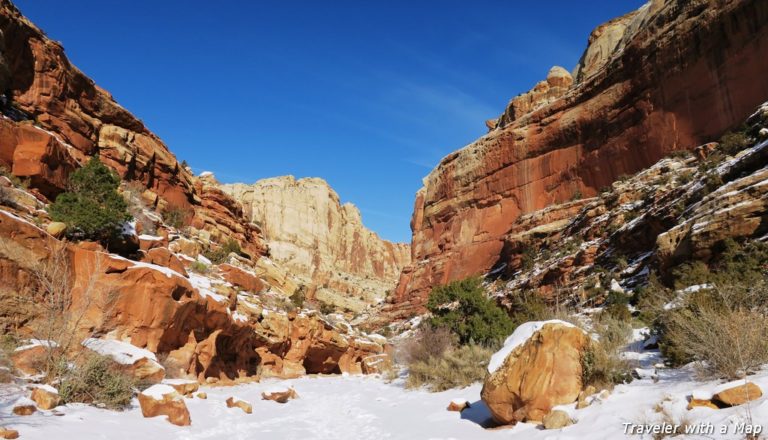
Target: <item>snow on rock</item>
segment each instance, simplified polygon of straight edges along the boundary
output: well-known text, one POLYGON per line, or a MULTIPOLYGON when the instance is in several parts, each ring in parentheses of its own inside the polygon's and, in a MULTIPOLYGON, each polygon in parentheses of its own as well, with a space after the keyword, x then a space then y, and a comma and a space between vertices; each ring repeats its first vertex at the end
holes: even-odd
POLYGON ((177 392, 172 386, 164 384, 158 384, 150 387, 140 393, 156 400, 162 400, 164 395, 173 394, 177 392))
POLYGON ((196 257, 197 259, 197 261, 204 264, 208 266, 211 266, 212 264, 211 260, 201 254, 200 254, 196 257))
POLYGON ((58 347, 58 343, 54 341, 35 339, 31 339, 26 342, 26 344, 18 347, 13 351, 18 352, 24 351, 38 346, 42 346, 47 348, 51 348, 58 347))
POLYGON ((59 391, 55 388, 49 385, 45 384, 37 384, 32 386, 33 388, 40 389, 53 394, 59 394, 59 391))
POLYGON ((145 241, 162 241, 163 239, 163 237, 156 236, 143 234, 138 236, 139 239, 145 241))
POLYGON ((157 362, 155 354, 148 350, 137 347, 129 343, 116 340, 99 339, 93 338, 89 338, 82 342, 83 346, 102 355, 111 357, 116 362, 123 365, 132 365, 137 361, 144 358, 157 362))
POLYGON ((514 349, 523 344, 535 333, 547 324, 560 324, 569 327, 576 327, 572 324, 561 320, 549 320, 547 321, 538 321, 528 322, 521 325, 505 340, 503 347, 492 356, 488 368, 488 373, 493 373, 501 367, 507 357, 514 349))
POLYGON ((208 278, 204 276, 190 272, 189 276, 189 280, 194 288, 195 287, 203 298, 210 297, 214 300, 218 302, 226 302, 227 298, 222 295, 213 292, 212 287, 212 281, 208 278))

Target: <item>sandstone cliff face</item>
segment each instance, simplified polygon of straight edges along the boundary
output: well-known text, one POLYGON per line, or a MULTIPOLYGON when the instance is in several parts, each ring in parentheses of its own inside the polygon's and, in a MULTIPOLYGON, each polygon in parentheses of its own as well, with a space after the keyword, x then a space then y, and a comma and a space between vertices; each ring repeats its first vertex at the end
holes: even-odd
POLYGON ((298 278, 317 299, 357 311, 370 304, 380 302, 395 285, 402 268, 410 262, 409 245, 393 243, 383 240, 363 225, 359 210, 352 204, 341 204, 338 196, 323 179, 315 178, 294 179, 291 175, 261 180, 252 185, 239 184, 221 185, 221 189, 242 203, 249 218, 259 225, 269 246, 271 258, 298 278))
POLYGON ((505 237, 520 216, 581 196, 591 196, 623 174, 631 174, 650 165, 672 150, 689 149, 713 139, 741 122, 768 94, 768 57, 768 3, 757 1, 668 0, 650 2, 637 11, 600 27, 590 36, 590 45, 575 72, 576 80, 565 92, 566 79, 553 91, 535 90, 512 103, 486 136, 447 157, 426 177, 424 186, 417 194, 412 221, 412 265, 404 269, 395 297, 400 312, 420 311, 431 286, 490 270, 500 259, 505 237))
POLYGON ((48 199, 52 199, 64 189, 69 173, 91 156, 98 154, 103 162, 117 171, 124 180, 140 182, 146 189, 144 196, 151 205, 159 210, 171 206, 194 211, 197 218, 194 225, 236 238, 251 255, 258 256, 265 251, 257 232, 230 210, 216 211, 222 204, 205 203, 206 196, 197 188, 190 172, 184 168, 161 140, 146 128, 142 122, 117 103, 110 94, 98 86, 69 62, 61 45, 47 38, 44 33, 22 15, 9 0, 0 0, 0 109, 4 115, 0 120, 0 164, 18 177, 25 178, 48 199), (222 221, 211 222, 211 217, 222 221))

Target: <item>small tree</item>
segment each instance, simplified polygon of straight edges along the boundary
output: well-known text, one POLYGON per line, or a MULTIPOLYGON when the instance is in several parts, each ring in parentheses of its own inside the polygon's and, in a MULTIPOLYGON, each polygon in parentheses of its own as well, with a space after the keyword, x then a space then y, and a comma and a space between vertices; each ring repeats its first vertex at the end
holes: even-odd
POLYGON ((127 204, 123 198, 117 191, 120 181, 119 177, 102 163, 97 157, 93 157, 86 165, 73 173, 69 180, 68 191, 59 195, 54 203, 48 208, 53 220, 66 223, 71 230, 70 235, 79 235, 85 238, 104 240, 112 236, 122 222, 128 221, 131 217, 127 209, 127 204))
POLYGON ((514 324, 507 314, 491 299, 487 296, 480 279, 472 277, 432 289, 427 305, 428 310, 432 313, 431 324, 436 327, 446 327, 457 335, 461 344, 475 343, 490 345, 499 343, 514 330, 514 324))

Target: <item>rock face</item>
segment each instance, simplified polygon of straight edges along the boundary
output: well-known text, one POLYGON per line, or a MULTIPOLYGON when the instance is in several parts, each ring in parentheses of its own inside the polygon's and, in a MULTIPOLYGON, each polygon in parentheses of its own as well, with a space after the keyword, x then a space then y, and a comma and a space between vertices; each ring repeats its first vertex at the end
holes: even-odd
POLYGON ((581 355, 589 343, 589 338, 581 329, 559 323, 547 323, 523 343, 512 350, 506 357, 502 365, 486 378, 481 394, 482 399, 488 407, 494 420, 499 424, 506 425, 529 421, 542 422, 554 406, 575 402, 582 390, 581 376, 582 378, 581 355))
POLYGON ((238 215, 235 202, 219 193, 210 194, 176 158, 161 140, 144 126, 142 122, 115 102, 113 98, 69 62, 61 45, 47 38, 44 33, 22 15, 9 0, 0 0, 0 31, 4 44, 0 45, 0 81, 1 89, 0 112, 9 117, 0 118, 0 165, 9 169, 18 177, 29 179, 30 185, 50 200, 65 188, 69 174, 96 153, 106 165, 116 170, 123 180, 138 182, 145 189, 143 197, 160 211, 173 207, 193 213, 193 226, 212 232, 213 236, 226 236, 238 240, 246 251, 253 256, 263 255, 266 251, 256 229, 238 215))
POLYGON ((692 148, 719 137, 723 132, 740 124, 768 94, 768 81, 765 76, 768 64, 768 3, 755 0, 733 2, 701 0, 651 1, 639 10, 595 29, 571 85, 568 76, 558 69, 532 91, 515 99, 486 136, 447 157, 424 179, 424 187, 417 193, 412 221, 412 264, 403 271, 396 293, 396 303, 403 314, 420 311, 431 286, 488 271, 499 262, 506 236, 519 217, 581 196, 592 196, 624 174, 632 174, 650 165, 671 151, 692 148))
MULTIPOLYGON (((72 290, 72 309, 84 317, 79 321, 84 338, 93 333, 109 334, 113 341, 98 340, 99 344, 87 343, 90 348, 111 347, 105 352, 116 356, 140 378, 161 380, 163 371, 152 354, 162 354, 176 367, 174 373, 202 381, 212 378, 223 382, 256 378, 260 372, 266 376, 293 377, 308 373, 363 373, 366 369, 366 358, 386 352, 382 345, 354 332, 344 321, 335 322, 314 312, 292 313, 270 309, 260 302, 268 295, 235 290, 222 279, 193 274, 185 276, 166 267, 132 261, 83 246, 61 242, 30 222, 10 212, 0 209, 0 272, 3 282, 0 288, 0 317, 3 324, 35 321, 40 311, 18 298, 32 295, 36 288, 35 270, 39 263, 56 258, 72 290), (137 350, 141 353, 125 356, 121 353, 137 350), (136 346, 145 350, 120 348, 136 346)), ((32 359, 36 349, 30 349, 27 356, 17 356, 32 359)))
POLYGON ((237 184, 221 185, 221 189, 242 203, 249 218, 259 225, 270 248, 270 257, 281 266, 298 275, 301 283, 307 285, 309 297, 357 311, 369 304, 381 301, 388 290, 393 289, 402 268, 410 262, 408 245, 391 243, 382 239, 363 226, 359 210, 351 204, 341 204, 338 196, 324 180, 316 178, 295 179, 291 175, 258 181, 252 185, 237 184))

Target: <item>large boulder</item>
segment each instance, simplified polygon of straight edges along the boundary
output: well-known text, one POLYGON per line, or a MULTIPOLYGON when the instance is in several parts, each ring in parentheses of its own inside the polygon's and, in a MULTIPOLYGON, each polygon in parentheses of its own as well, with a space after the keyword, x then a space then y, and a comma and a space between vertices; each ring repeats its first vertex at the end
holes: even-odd
POLYGON ((503 349, 494 355, 489 366, 489 373, 482 390, 481 397, 488 407, 494 420, 498 423, 504 425, 527 421, 541 422, 554 406, 575 402, 582 390, 582 371, 581 356, 590 343, 590 337, 579 328, 561 321, 545 321, 524 323, 508 338, 503 349))
POLYGON ((173 424, 179 426, 189 426, 191 423, 190 415, 183 398, 173 387, 166 385, 154 385, 138 395, 138 399, 140 404, 143 416, 147 418, 155 417, 164 415, 168 417, 168 421, 173 424))
POLYGON ((752 382, 746 382, 748 383, 734 384, 727 384, 719 388, 714 395, 712 400, 715 402, 727 407, 736 406, 741 405, 759 398, 763 395, 761 388, 752 382))

